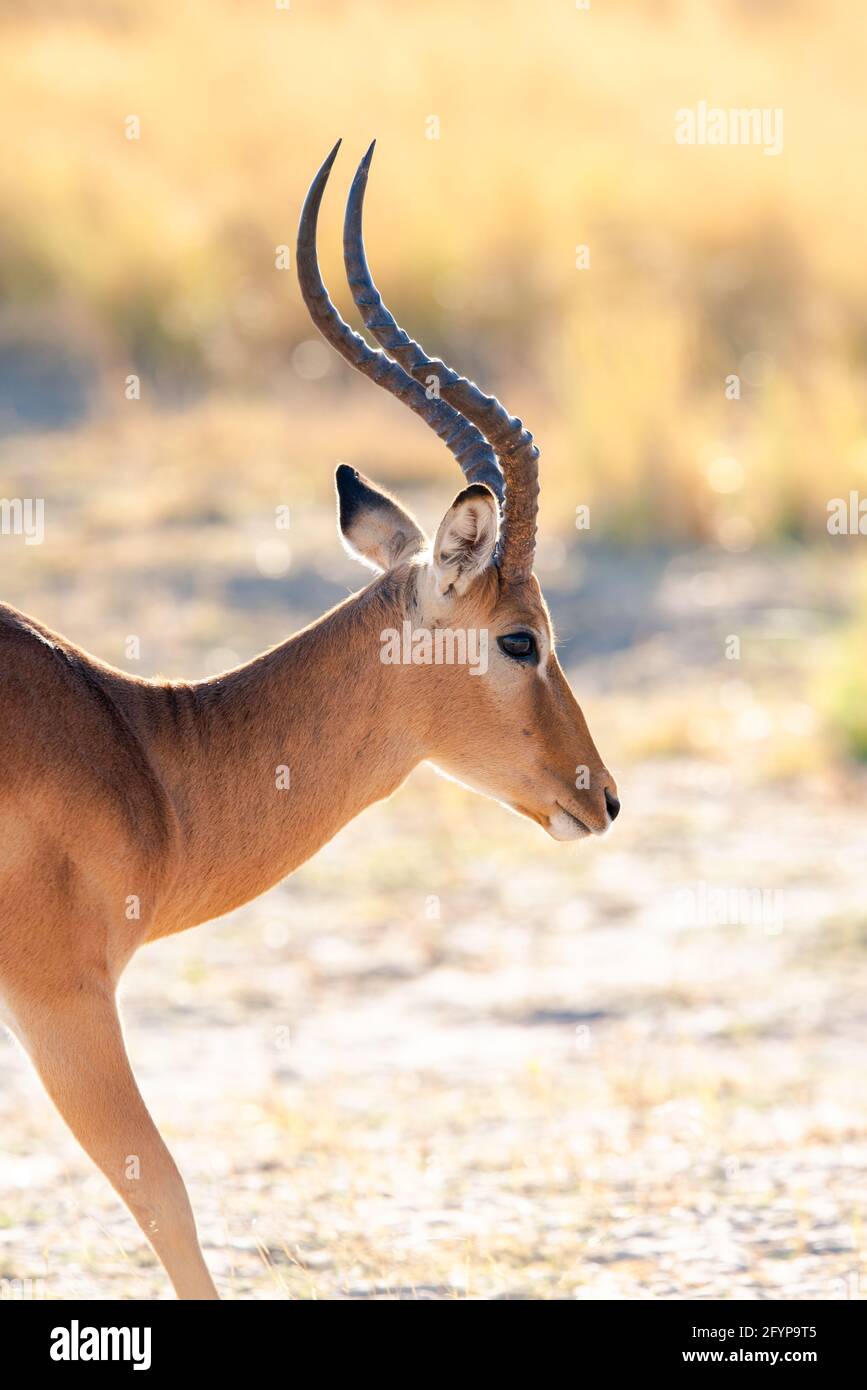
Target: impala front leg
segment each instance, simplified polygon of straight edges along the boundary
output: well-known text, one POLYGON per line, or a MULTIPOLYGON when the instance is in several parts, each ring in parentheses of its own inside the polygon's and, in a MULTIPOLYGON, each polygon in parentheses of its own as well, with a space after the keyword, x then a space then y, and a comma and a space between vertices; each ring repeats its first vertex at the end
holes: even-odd
POLYGON ((16 999, 14 1005, 16 1030, 48 1092, 70 1129, 128 1206, 168 1274, 180 1299, 214 1299, 218 1297, 200 1249, 193 1215, 182 1178, 145 1105, 129 1064, 113 996, 105 987, 83 983, 68 986, 65 993, 38 1001, 16 999))

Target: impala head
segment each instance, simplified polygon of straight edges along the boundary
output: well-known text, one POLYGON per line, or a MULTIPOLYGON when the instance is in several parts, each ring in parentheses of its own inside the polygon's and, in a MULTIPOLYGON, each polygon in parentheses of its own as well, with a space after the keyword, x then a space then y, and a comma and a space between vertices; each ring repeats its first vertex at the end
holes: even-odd
POLYGON ((362 243, 362 210, 373 144, 358 168, 348 202, 344 230, 344 256, 350 288, 367 328, 385 350, 375 350, 340 318, 321 280, 316 253, 316 222, 323 192, 340 142, 314 178, 300 220, 297 257, 299 280, 307 308, 323 335, 351 364, 408 405, 442 438, 462 469, 466 481, 430 541, 413 517, 392 497, 346 464, 337 470, 340 530, 349 551, 379 572, 387 573, 402 617, 401 630, 383 635, 382 661, 394 660, 407 682, 407 697, 424 707, 425 754, 444 771, 541 824, 555 839, 569 840, 604 831, 620 811, 615 784, 597 752, 585 720, 557 660, 549 614, 533 570, 538 494, 538 451, 521 421, 510 417, 498 401, 424 351, 400 329, 373 283, 362 243))

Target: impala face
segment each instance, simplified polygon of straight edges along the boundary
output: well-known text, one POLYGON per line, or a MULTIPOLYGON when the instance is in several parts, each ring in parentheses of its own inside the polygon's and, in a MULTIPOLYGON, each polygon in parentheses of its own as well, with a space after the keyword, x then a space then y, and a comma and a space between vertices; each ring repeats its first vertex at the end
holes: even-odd
POLYGON ((534 576, 520 589, 500 589, 495 566, 491 565, 462 598, 450 595, 430 605, 432 621, 458 625, 483 623, 489 633, 487 673, 472 681, 452 667, 443 683, 452 687, 443 692, 455 721, 440 733, 432 761, 461 781, 539 823, 554 839, 566 841, 604 833, 619 810, 615 783, 602 762, 579 706, 558 662, 547 607, 534 576))
POLYGON ((476 483, 460 493, 443 519, 432 546, 415 520, 396 500, 344 464, 337 471, 340 528, 347 549, 365 563, 390 574, 399 599, 404 641, 396 644, 396 678, 408 681, 407 699, 428 710, 426 755, 444 772, 537 822, 556 840, 573 840, 604 832, 620 810, 615 783, 598 754, 584 718, 558 662, 548 610, 535 576, 506 585, 495 560, 499 515, 498 502, 488 487, 476 483))
POLYGON ((537 822, 556 840, 571 840, 604 833, 619 810, 615 784, 598 753, 581 710, 558 663, 547 608, 534 576, 523 592, 509 591, 497 596, 488 617, 493 640, 488 676, 470 688, 466 712, 474 733, 469 756, 461 739, 457 747, 443 749, 443 768, 537 822))
POLYGON ((433 359, 399 327, 372 280, 363 245, 362 214, 373 144, 359 166, 349 195, 344 226, 344 258, 350 289, 362 319, 383 350, 375 350, 342 320, 323 285, 316 254, 316 226, 322 197, 340 141, 312 182, 302 213, 297 244, 297 269, 304 301, 323 335, 351 365, 405 403, 439 435, 459 464, 468 484, 445 514, 432 545, 416 522, 394 499, 345 464, 337 472, 341 533, 350 550, 377 570, 390 574, 403 625, 431 634, 475 634, 476 664, 429 661, 423 649, 408 658, 406 698, 424 717, 424 755, 449 774, 539 823, 556 840, 570 840, 604 832, 620 810, 616 786, 597 752, 585 720, 557 660, 548 611, 532 569, 538 499, 538 449, 520 420, 510 417, 502 405, 438 359, 433 359))

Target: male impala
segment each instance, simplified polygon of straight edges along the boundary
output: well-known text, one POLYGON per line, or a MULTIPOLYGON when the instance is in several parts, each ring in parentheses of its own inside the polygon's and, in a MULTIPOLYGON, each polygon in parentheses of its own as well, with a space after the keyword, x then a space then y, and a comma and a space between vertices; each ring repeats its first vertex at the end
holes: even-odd
POLYGON ((461 465, 467 484, 447 511, 432 544, 401 505, 345 464, 336 471, 340 530, 349 549, 378 573, 369 585, 294 637, 237 669, 194 684, 138 679, 106 665, 24 615, 0 605, 0 1013, 26 1049, 63 1118, 137 1219, 181 1298, 215 1298, 183 1181, 140 1096, 126 1054, 114 996, 120 973, 141 944, 203 923, 257 896, 304 862, 365 807, 393 793, 423 759, 534 820, 560 841, 603 832, 620 810, 615 789, 558 663, 546 607, 532 569, 537 506, 537 450, 518 419, 402 334, 373 285, 363 250, 361 217, 372 145, 351 187, 345 226, 345 258, 350 287, 365 324, 386 351, 375 351, 340 319, 320 278, 315 245, 318 206, 338 147, 326 159, 308 193, 300 221, 297 262, 303 299, 321 332, 351 364, 410 406, 438 433, 461 465), (383 662, 382 634, 411 629, 485 632, 490 638, 486 671, 459 663, 383 662))

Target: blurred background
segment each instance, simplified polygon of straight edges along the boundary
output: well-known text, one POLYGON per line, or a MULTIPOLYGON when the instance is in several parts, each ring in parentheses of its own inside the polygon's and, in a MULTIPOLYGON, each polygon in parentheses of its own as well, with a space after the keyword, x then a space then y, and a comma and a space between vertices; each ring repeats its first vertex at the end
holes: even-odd
MULTIPOLYGON (((340 256, 343 203, 357 158, 378 137, 366 211, 368 254, 381 291, 407 329, 527 419, 543 451, 539 573, 554 614, 562 660, 623 798, 623 814, 607 840, 570 850, 422 767, 392 802, 370 810, 291 880, 233 916, 142 952, 123 983, 129 1049, 146 1098, 186 1177, 210 1266, 227 1297, 589 1298, 862 1297, 867 1286, 864 1245, 865 815, 867 740, 867 541, 828 532, 828 502, 867 494, 865 193, 867 18, 842 0, 621 1, 584 10, 567 0, 411 7, 393 3, 59 0, 51 6, 0 3, 0 116, 10 154, 0 169, 0 494, 45 500, 45 543, 1 535, 2 598, 135 674, 196 678, 224 669, 282 639, 365 582, 336 539, 332 470, 346 460, 394 489, 432 529, 460 484, 453 460, 420 421, 337 360, 306 320, 294 276, 294 234, 306 185, 339 134, 345 139, 319 221, 323 274, 353 324, 340 256), (699 104, 784 111, 783 151, 676 143, 675 112, 699 104)), ((0 1296, 164 1297, 168 1286, 124 1210, 66 1133, 11 1041, 0 1041, 0 1296)))

